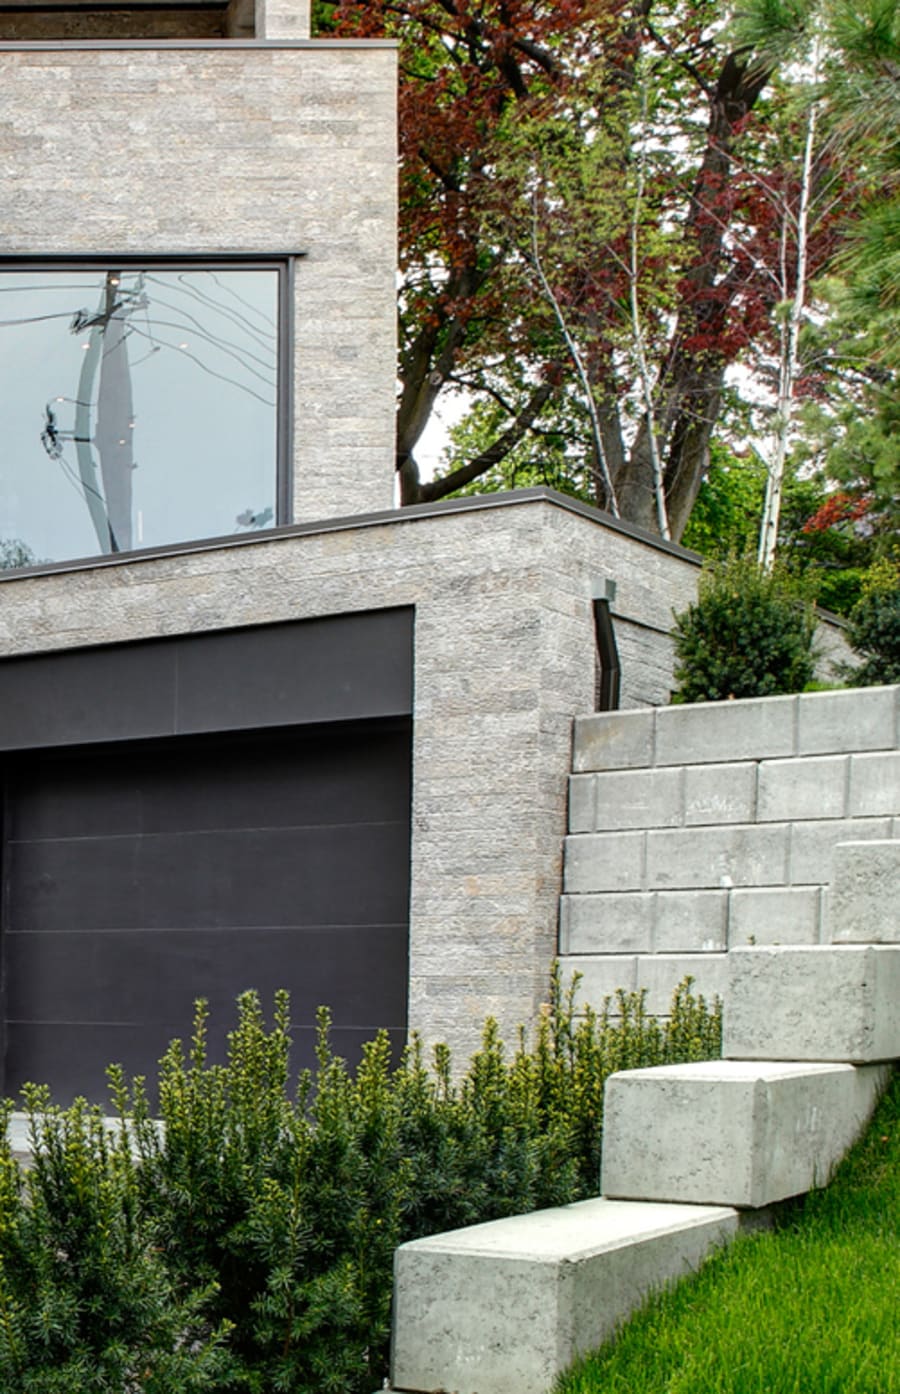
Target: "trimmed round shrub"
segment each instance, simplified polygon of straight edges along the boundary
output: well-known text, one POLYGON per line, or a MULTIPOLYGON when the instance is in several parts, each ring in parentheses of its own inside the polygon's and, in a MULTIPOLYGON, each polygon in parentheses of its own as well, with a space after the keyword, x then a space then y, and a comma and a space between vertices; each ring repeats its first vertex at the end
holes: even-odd
POLYGON ((900 567, 887 560, 874 565, 863 585, 863 594, 850 613, 848 638, 853 648, 863 659, 862 664, 846 673, 852 685, 874 685, 900 682, 900 567))
POLYGON ((672 697, 676 703, 764 696, 801 691, 812 679, 816 661, 814 642, 816 619, 812 602, 805 596, 796 579, 778 567, 765 573, 751 557, 733 557, 706 565, 701 573, 697 602, 675 618, 677 688, 672 697))

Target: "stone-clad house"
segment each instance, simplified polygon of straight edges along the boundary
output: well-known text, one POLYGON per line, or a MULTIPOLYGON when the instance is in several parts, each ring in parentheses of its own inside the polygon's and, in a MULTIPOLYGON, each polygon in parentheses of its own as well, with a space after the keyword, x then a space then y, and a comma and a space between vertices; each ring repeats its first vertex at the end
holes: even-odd
POLYGON ((333 1006, 336 1048, 350 1055, 381 1025, 401 1044, 409 1025, 468 1050, 488 1010, 507 1028, 534 1014, 554 952, 572 715, 593 709, 597 680, 594 598, 608 599, 621 659, 623 706, 664 701, 671 679, 670 616, 694 594, 696 559, 543 489, 397 511, 393 491, 396 191, 395 48, 390 42, 311 41, 306 1, 103 4, 90 0, 0 2, 0 390, 5 431, 0 466, 0 755, 2 763, 2 1060, 6 1093, 31 1077, 50 1081, 60 1101, 79 1091, 102 1099, 107 1061, 149 1070, 171 1036, 188 1031, 193 998, 204 994, 223 1025, 239 990, 290 988, 301 1060, 310 1058, 316 1004, 333 1006))

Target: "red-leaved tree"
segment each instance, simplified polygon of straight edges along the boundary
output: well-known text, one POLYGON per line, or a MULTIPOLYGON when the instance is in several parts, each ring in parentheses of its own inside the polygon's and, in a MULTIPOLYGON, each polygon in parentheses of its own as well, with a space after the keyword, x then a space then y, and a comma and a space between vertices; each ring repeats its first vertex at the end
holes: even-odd
MULTIPOLYGON (((774 113, 764 94, 771 75, 749 50, 734 50, 720 39, 720 8, 709 0, 685 0, 676 10, 639 0, 341 0, 316 7, 318 31, 365 37, 390 35, 400 41, 401 247, 400 339, 397 462, 404 504, 439 499, 486 476, 523 444, 554 422, 554 441, 568 458, 583 457, 593 499, 639 525, 680 539, 701 481, 726 391, 726 369, 750 346, 775 337, 775 307, 791 291, 776 271, 790 232, 790 178, 779 143, 765 138, 774 113), (415 448, 441 394, 450 391, 490 404, 489 424, 438 479, 421 479, 415 448)), ((834 222, 810 238, 810 271, 818 270, 832 250, 834 222)))

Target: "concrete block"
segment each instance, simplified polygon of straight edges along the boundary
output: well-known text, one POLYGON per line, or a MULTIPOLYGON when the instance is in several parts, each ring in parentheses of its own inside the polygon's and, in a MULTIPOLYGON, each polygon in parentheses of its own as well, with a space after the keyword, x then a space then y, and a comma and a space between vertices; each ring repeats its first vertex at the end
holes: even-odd
POLYGON ((840 842, 876 839, 882 840, 891 838, 891 820, 887 818, 875 819, 824 820, 809 822, 796 822, 790 827, 789 883, 794 884, 827 884, 831 878, 834 849, 840 842))
POLYGON ((900 840, 843 843, 835 846, 827 913, 830 938, 835 943, 863 942, 900 943, 900 840))
POLYGON ((731 1208, 630 1203, 597 1199, 479 1225, 405 1244, 396 1252, 391 1384, 396 1390, 417 1391, 451 1390, 456 1394, 548 1394, 557 1374, 581 1354, 601 1343, 652 1291, 695 1269, 709 1251, 734 1237, 739 1219, 731 1208))
POLYGON ((732 886, 781 884, 786 880, 788 844, 787 827, 778 825, 738 825, 731 827, 706 827, 652 831, 647 834, 647 889, 728 888, 732 886))
POLYGON ((727 936, 728 892, 723 890, 657 892, 655 896, 655 920, 653 936, 653 949, 659 953, 693 953, 722 951, 726 948, 727 936))
POLYGON ((682 772, 675 768, 600 773, 595 776, 595 826, 597 831, 608 831, 677 826, 682 822, 682 772))
POLYGON ((595 777, 591 775, 574 775, 569 777, 568 830, 571 834, 595 831, 595 809, 596 805, 595 786, 595 777))
POLYGON ((645 834, 640 832, 606 834, 584 834, 568 837, 565 842, 564 889, 571 893, 640 890, 643 886, 644 848, 645 834))
POLYGON ((737 889, 730 893, 729 946, 754 944, 817 944, 820 939, 820 912, 821 890, 817 887, 770 887, 737 889))
POLYGON ((684 772, 685 779, 684 796, 684 821, 686 825, 692 825, 754 822, 756 815, 756 791, 757 765, 751 762, 687 767, 684 772))
POLYGON ((723 1061, 635 1070, 612 1075, 605 1088, 602 1172, 603 1195, 759 1208, 827 1184, 837 1164, 861 1132, 891 1074, 890 1066, 723 1061))
POLYGON ((576 719, 574 725, 573 758, 573 772, 580 773, 591 771, 649 766, 653 764, 655 711, 646 709, 600 714, 576 719))
POLYGON ((576 973, 580 975, 576 1001, 576 1010, 583 1010, 587 1004, 599 1012, 603 1009, 605 999, 610 997, 615 1008, 615 994, 619 991, 634 992, 636 985, 636 956, 605 954, 593 955, 569 955, 561 961, 564 988, 568 987, 576 973))
POLYGON ((848 814, 852 817, 865 817, 883 815, 895 816, 900 814, 900 751, 872 754, 862 754, 851 757, 850 786, 848 814))
POLYGON ((727 955, 723 953, 702 953, 698 954, 659 954, 638 956, 636 963, 636 988, 646 991, 645 1009, 651 1014, 661 1016, 669 1015, 674 991, 682 980, 689 976, 694 980, 692 991, 696 994, 702 994, 710 1003, 715 996, 723 997, 727 984, 727 955))
POLYGON ((657 711, 656 748, 656 765, 724 762, 788 756, 794 753, 795 698, 791 696, 672 706, 657 711))
POLYGON ((757 816, 759 822, 807 819, 843 818, 846 811, 849 756, 830 756, 821 758, 809 758, 762 762, 759 768, 757 816))
POLYGON ((653 898, 651 894, 637 892, 607 894, 562 896, 560 910, 560 950, 561 954, 622 953, 650 952, 652 948, 653 898))
POLYGON ((900 946, 847 944, 838 946, 781 946, 732 949, 727 956, 729 972, 723 1033, 723 1055, 729 1058, 753 1060, 833 1061, 863 1064, 900 1058, 900 946))
POLYGON ((801 755, 886 749, 892 749, 897 743, 898 702, 900 687, 875 687, 825 693, 801 695, 798 700, 797 752, 801 755))

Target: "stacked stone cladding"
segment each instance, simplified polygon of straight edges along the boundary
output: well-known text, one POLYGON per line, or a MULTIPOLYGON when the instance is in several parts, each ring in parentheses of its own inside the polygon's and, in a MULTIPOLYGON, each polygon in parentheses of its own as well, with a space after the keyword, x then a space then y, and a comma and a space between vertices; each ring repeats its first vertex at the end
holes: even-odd
POLYGON ((828 943, 827 899, 835 848, 839 843, 900 838, 900 687, 882 687, 594 716, 576 722, 559 943, 567 970, 583 974, 582 999, 598 1003, 618 989, 646 988, 649 1009, 664 1015, 674 986, 688 973, 707 995, 725 991, 727 950, 748 945, 828 943))

